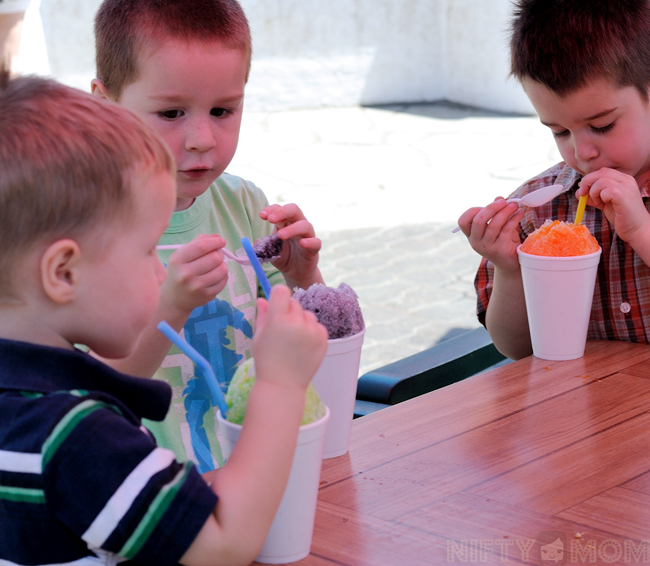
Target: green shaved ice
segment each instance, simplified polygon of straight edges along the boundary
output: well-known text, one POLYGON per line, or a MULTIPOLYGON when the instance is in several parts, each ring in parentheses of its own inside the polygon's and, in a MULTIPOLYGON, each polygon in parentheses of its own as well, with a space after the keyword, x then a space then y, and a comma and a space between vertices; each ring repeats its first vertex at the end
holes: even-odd
MULTIPOLYGON (((243 423, 248 397, 256 378, 253 358, 239 366, 234 375, 228 388, 226 396, 226 401, 228 406, 227 421, 240 425, 243 423)), ((305 408, 301 422, 301 425, 309 424, 322 418, 326 414, 326 409, 313 385, 310 383, 306 391, 305 408)))
POLYGON ((305 406, 301 423, 301 425, 309 424, 322 418, 326 414, 326 409, 321 399, 314 386, 310 383, 306 391, 305 406))
POLYGON ((248 396, 255 380, 254 365, 254 360, 251 358, 239 366, 234 375, 229 385, 226 395, 226 402, 228 406, 227 420, 237 424, 242 424, 244 418, 248 396))

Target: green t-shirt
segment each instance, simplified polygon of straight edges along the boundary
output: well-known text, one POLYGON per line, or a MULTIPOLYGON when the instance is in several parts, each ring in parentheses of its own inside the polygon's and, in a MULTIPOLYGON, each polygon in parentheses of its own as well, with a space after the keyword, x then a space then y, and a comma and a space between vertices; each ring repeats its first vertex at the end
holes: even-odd
MULTIPOLYGON (((238 365, 252 356, 251 351, 256 298, 263 295, 252 267, 225 258, 229 271, 228 284, 214 300, 192 312, 183 330, 184 338, 209 361, 225 391, 238 365)), ((221 465, 223 460, 217 434, 216 411, 201 372, 195 375, 195 368, 190 359, 173 346, 155 375, 156 379, 165 380, 172 388, 172 403, 166 418, 162 423, 147 421, 146 425, 154 434, 159 445, 173 450, 180 461, 192 459, 203 473, 221 465)), ((273 232, 273 225, 259 218, 259 211, 269 204, 262 191, 250 182, 224 173, 186 210, 174 213, 169 227, 160 240, 160 245, 186 244, 200 234, 219 234, 227 241, 226 248, 238 256, 247 257, 240 240, 245 236, 252 242, 273 232)), ((269 263, 264 263, 264 268, 271 284, 284 283, 283 275, 269 263)), ((173 250, 159 250, 159 257, 166 263, 173 250)))

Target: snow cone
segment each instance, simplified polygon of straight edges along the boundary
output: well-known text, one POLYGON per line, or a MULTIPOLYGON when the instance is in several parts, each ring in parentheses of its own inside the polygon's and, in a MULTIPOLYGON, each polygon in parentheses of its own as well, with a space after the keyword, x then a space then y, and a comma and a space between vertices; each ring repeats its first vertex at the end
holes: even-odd
POLYGON ((597 241, 584 225, 547 220, 540 228, 531 234, 517 249, 522 276, 533 354, 539 358, 549 360, 568 360, 582 357, 584 353, 598 266, 602 251, 597 241))
MULTIPOLYGON (((329 418, 329 410, 322 402, 312 384, 307 389, 304 411, 289 478, 282 499, 260 553, 255 560, 260 563, 281 564, 297 561, 307 556, 310 552, 318 493, 323 450, 326 429, 329 418)), ((238 368, 229 386, 226 398, 228 407, 227 420, 219 412, 217 417, 223 441, 226 460, 230 455, 242 429, 248 397, 255 379, 254 359, 249 359, 238 368)))
POLYGON ((306 289, 295 289, 294 297, 304 309, 313 312, 321 324, 327 328, 329 337, 327 352, 312 381, 321 398, 331 413, 326 435, 323 458, 333 458, 346 454, 348 450, 355 403, 361 352, 365 331, 365 326, 357 296, 353 289, 345 283, 341 283, 338 288, 328 287, 322 284, 315 284, 306 289))

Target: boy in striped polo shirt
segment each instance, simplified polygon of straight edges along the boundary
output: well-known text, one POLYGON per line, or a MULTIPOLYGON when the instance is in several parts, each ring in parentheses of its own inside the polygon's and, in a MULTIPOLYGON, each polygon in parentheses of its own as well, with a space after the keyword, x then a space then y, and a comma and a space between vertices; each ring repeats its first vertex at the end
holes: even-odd
POLYGON ((178 463, 171 451, 157 447, 152 435, 141 424, 141 419, 162 420, 172 397, 167 383, 123 375, 73 346, 81 342, 105 358, 121 358, 132 352, 156 308, 165 271, 154 250, 175 206, 174 160, 162 140, 133 114, 111 103, 42 78, 22 78, 10 81, 6 72, 0 74, 0 351, 0 563, 4 565, 76 564, 248 564, 258 554, 279 503, 288 477, 304 402, 305 390, 326 349, 327 332, 291 298, 287 286, 275 286, 269 303, 260 299, 253 347, 256 357, 257 380, 250 397, 244 430, 228 464, 208 478, 202 477, 191 462, 178 463))

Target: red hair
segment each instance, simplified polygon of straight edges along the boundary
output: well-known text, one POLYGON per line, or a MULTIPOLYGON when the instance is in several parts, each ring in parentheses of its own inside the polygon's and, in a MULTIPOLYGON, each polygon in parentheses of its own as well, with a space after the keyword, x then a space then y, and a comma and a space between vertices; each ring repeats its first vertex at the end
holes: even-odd
POLYGON ((192 42, 212 43, 217 42, 228 48, 242 50, 247 56, 247 76, 252 52, 251 36, 248 21, 240 4, 234 0, 104 0, 95 17, 95 38, 97 77, 102 80, 112 98, 117 100, 126 86, 138 79, 138 58, 144 47, 171 39, 192 42))

